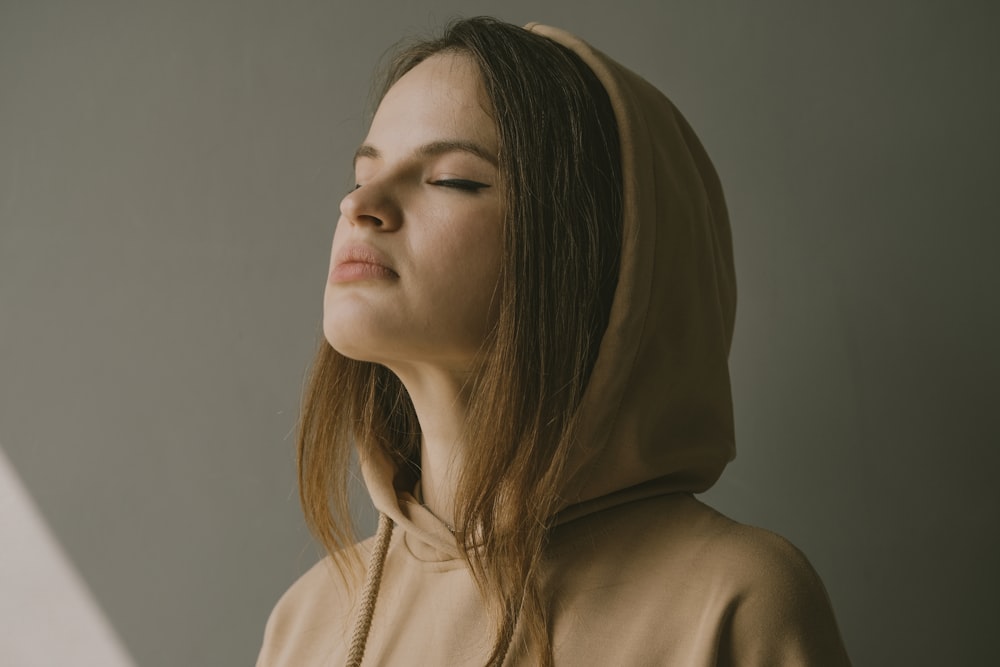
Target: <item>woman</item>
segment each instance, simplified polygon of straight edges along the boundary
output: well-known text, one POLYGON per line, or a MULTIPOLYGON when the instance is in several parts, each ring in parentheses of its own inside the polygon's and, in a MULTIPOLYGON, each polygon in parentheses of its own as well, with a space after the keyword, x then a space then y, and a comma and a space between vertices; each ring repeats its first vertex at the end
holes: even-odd
POLYGON ((324 343, 305 399, 299 446, 301 498, 310 526, 332 554, 294 584, 271 614, 258 664, 581 665, 848 664, 826 593, 806 558, 780 537, 724 518, 691 496, 712 486, 735 451, 727 359, 736 308, 729 225, 720 185, 708 157, 686 122, 665 97, 642 79, 564 31, 537 25, 523 29, 484 18, 453 23, 443 38, 409 47, 396 59, 367 137, 355 156, 356 185, 341 204, 324 304, 324 343), (350 447, 356 446, 367 488, 381 515, 377 537, 353 545, 345 495, 350 447))

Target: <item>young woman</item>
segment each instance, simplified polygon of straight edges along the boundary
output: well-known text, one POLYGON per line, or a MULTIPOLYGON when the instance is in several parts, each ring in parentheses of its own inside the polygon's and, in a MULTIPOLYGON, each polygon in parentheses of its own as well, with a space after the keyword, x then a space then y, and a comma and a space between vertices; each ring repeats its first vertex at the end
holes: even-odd
POLYGON ((486 18, 455 22, 441 39, 410 46, 394 62, 367 137, 355 154, 356 187, 342 200, 324 303, 325 335, 304 404, 299 445, 300 494, 310 526, 331 553, 282 596, 268 623, 258 665, 783 665, 848 663, 826 593, 806 558, 779 536, 735 523, 691 496, 712 486, 735 451, 727 361, 734 321, 735 289, 730 230, 719 180, 697 137, 671 103, 647 82, 566 32, 534 24, 523 29, 486 18), (351 448, 356 448, 366 485, 381 516, 376 537, 354 545, 345 481, 351 448))

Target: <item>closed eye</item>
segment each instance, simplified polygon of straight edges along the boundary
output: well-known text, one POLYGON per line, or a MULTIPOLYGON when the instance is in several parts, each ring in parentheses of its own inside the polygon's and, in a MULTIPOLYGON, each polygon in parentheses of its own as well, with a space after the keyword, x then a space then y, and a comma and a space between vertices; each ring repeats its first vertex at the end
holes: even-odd
POLYGON ((490 186, 487 184, 465 179, 441 179, 443 180, 432 181, 432 185, 453 188, 473 192, 477 192, 490 186))

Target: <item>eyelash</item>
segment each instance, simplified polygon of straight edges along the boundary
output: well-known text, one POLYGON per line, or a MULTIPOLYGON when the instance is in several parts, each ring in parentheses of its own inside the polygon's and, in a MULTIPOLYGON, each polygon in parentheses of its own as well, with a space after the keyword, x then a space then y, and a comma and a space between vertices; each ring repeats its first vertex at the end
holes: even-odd
MULTIPOLYGON (((474 193, 475 193, 490 186, 486 184, 466 179, 444 179, 442 180, 432 181, 431 184, 436 186, 447 187, 474 193)), ((356 184, 349 190, 348 194, 362 187, 362 184, 356 184)))
POLYGON ((490 186, 486 184, 474 181, 463 179, 445 179, 443 180, 433 181, 432 184, 440 186, 453 188, 470 192, 476 192, 490 186))

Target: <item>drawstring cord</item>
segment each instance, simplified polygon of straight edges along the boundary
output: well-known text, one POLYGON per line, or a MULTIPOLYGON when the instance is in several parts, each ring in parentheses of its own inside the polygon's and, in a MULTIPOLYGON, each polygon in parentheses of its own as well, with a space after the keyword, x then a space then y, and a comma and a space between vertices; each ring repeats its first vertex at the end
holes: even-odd
MULTIPOLYGON (((368 564, 365 583, 362 592, 361 606, 352 637, 352 642, 345 667, 360 667, 363 659, 380 586, 386 557, 394 525, 393 521, 384 513, 380 513, 375 543, 368 564)), ((513 631, 509 634, 505 633, 502 647, 496 665, 502 665, 505 661, 510 648, 513 631)))
POLYGON ((385 514, 381 512, 375 542, 368 565, 365 583, 363 588, 361 606, 352 638, 352 642, 346 665, 350 667, 360 667, 364 654, 373 616, 393 527, 393 521, 385 514))

